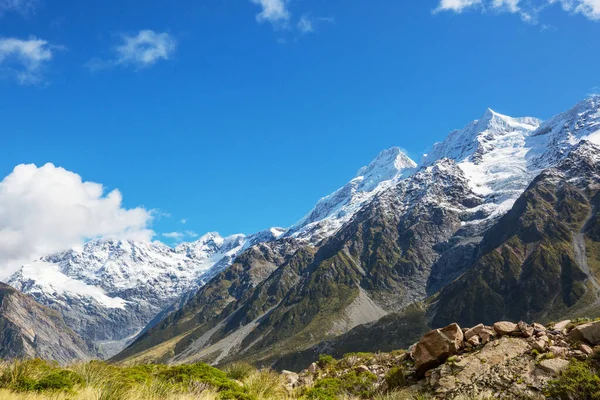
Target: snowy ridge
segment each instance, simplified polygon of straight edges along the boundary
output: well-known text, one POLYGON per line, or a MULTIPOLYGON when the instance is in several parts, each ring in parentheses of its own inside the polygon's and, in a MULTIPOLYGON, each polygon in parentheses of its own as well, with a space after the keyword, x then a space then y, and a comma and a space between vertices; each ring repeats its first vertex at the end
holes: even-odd
POLYGON ((563 158, 582 140, 587 140, 596 144, 600 144, 600 96, 593 96, 581 102, 571 109, 552 118, 540 126, 531 136, 528 141, 532 150, 528 156, 530 168, 541 169, 555 165, 563 158))
POLYGON ((455 161, 464 173, 473 192, 486 198, 486 202, 481 207, 483 214, 492 217, 499 216, 509 209, 539 171, 528 171, 526 155, 531 150, 527 145, 527 138, 540 126, 540 121, 532 117, 518 118, 507 117, 488 108, 482 118, 471 123, 461 130, 453 131, 444 142, 435 144, 430 153, 423 158, 422 165, 426 166, 442 158, 448 158, 455 161))
POLYGON ((177 300, 184 294, 196 289, 231 264, 242 251, 258 242, 276 240, 285 230, 274 228, 251 236, 237 235, 223 238, 216 233, 206 234, 195 242, 180 244, 174 249, 158 242, 151 243, 128 241, 94 240, 87 243, 81 248, 50 255, 24 266, 9 278, 8 283, 17 289, 34 296, 38 302, 56 309, 63 314, 68 325, 91 343, 100 347, 101 352, 109 356, 123 348, 154 316, 177 300))
POLYGON ((417 165, 398 148, 394 147, 380 153, 377 158, 368 165, 359 170, 356 177, 343 187, 320 200, 312 211, 300 221, 290 228, 286 236, 296 238, 300 240, 315 243, 333 234, 352 218, 361 207, 379 193, 394 186, 398 181, 414 172, 417 165))

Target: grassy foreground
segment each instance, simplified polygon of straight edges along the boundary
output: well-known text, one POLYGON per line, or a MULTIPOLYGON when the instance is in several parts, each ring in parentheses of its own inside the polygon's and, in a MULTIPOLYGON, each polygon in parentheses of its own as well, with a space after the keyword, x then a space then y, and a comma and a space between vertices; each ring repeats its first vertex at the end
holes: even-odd
MULTIPOLYGON (((295 399, 318 400, 357 400, 362 399, 385 400, 429 400, 435 398, 426 392, 407 391, 407 387, 415 383, 409 373, 411 361, 398 352, 373 354, 369 353, 352 353, 339 360, 322 355, 318 363, 320 371, 314 379, 291 388, 285 374, 280 374, 270 370, 258 370, 248 364, 240 363, 230 365, 221 370, 202 363, 176 366, 156 365, 145 365, 122 367, 96 361, 76 364, 66 367, 40 360, 17 361, 0 363, 0 400, 193 400, 280 400, 295 399), (369 372, 360 372, 360 365, 369 361, 388 366, 385 375, 377 376, 369 372)), ((571 400, 600 400, 600 352, 585 361, 572 360, 568 368, 557 380, 549 382, 544 394, 550 399, 571 400)))
MULTIPOLYGON (((169 366, 161 365, 118 366, 96 361, 74 364, 66 367, 40 360, 26 360, 0 363, 0 400, 40 400, 44 399, 61 400, 73 399, 90 400, 223 400, 319 399, 324 400, 368 398, 382 400, 408 399, 406 395, 398 396, 391 390, 381 390, 373 373, 350 373, 335 379, 319 379, 292 390, 286 383, 286 376, 270 370, 259 370, 247 364, 241 363, 229 365, 222 370, 201 363, 189 365, 169 366)), ((320 362, 322 366, 333 369, 336 364, 330 357, 323 357, 320 362)), ((339 364, 348 362, 340 359, 339 364)), ((350 356, 354 363, 356 356, 350 356)), ((426 398, 419 396, 415 399, 426 398)))

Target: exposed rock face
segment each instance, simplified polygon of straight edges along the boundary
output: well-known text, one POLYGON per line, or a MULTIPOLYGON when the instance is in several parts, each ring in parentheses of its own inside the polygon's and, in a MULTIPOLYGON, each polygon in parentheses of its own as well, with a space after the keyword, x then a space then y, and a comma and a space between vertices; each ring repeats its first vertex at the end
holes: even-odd
POLYGON ((38 358, 55 361, 64 364, 79 360, 87 360, 97 356, 96 350, 90 347, 74 332, 67 326, 59 313, 49 308, 39 304, 30 296, 22 293, 4 283, 0 283, 0 359, 15 359, 38 358))
POLYGON ((558 378, 568 365, 571 359, 584 360, 591 354, 573 348, 575 344, 566 333, 547 328, 540 324, 513 324, 516 329, 509 332, 509 324, 502 322, 495 325, 499 331, 481 324, 464 330, 464 342, 458 345, 447 336, 457 339, 462 337, 458 325, 453 324, 441 330, 434 330, 424 335, 411 353, 395 352, 391 354, 379 353, 362 358, 356 355, 346 356, 332 368, 325 364, 313 363, 310 368, 298 374, 298 384, 306 386, 318 385, 319 379, 340 378, 351 372, 374 374, 377 378, 376 387, 390 389, 389 383, 390 371, 401 369, 400 383, 401 389, 398 398, 414 398, 425 392, 437 399, 461 399, 465 398, 482 399, 492 398, 507 399, 545 399, 544 393, 549 381, 558 378), (492 336, 491 342, 470 347, 466 342, 478 338, 478 333, 492 336), (442 362, 431 357, 429 365, 422 363, 425 348, 428 356, 435 353, 445 356, 442 362), (545 345, 540 349, 535 349, 534 344, 538 337, 545 345), (523 337, 523 331, 533 330, 532 337, 523 337), (457 353, 449 350, 458 347, 457 353), (466 331, 471 337, 467 340, 466 331))
POLYGON ((422 376, 426 371, 442 363, 451 356, 455 354, 461 349, 464 336, 460 327, 455 323, 444 328, 435 330, 430 332, 419 341, 412 355, 415 361, 415 365, 418 376, 422 376))
MULTIPOLYGON (((465 344, 464 349, 449 362, 426 372, 426 385, 441 398, 497 398, 508 399, 519 398, 544 399, 543 390, 548 381, 557 377, 566 367, 572 358, 583 359, 593 353, 590 348, 588 353, 571 348, 573 343, 567 334, 560 331, 547 329, 543 325, 537 324, 529 325, 522 322, 518 324, 500 322, 493 325, 497 337, 489 343, 470 347, 465 344), (524 337, 522 330, 533 331, 532 337, 524 337)), ((465 330, 472 336, 476 330, 481 332, 487 329, 484 325, 465 330)), ((414 386, 415 390, 422 388, 422 384, 414 386)), ((479 337, 473 335, 471 339, 479 337)))
POLYGON ((592 345, 600 345, 600 322, 592 322, 577 326, 570 332, 569 336, 571 340, 578 341, 584 341, 592 345))
POLYGON ((515 204, 513 208, 487 231, 480 245, 478 260, 464 275, 441 290, 436 305, 432 308, 433 326, 443 326, 452 320, 468 325, 480 322, 488 323, 502 319, 516 320, 529 319, 550 320, 564 316, 567 312, 597 310, 600 303, 595 286, 597 279, 587 266, 587 259, 595 262, 596 252, 589 251, 583 258, 579 256, 579 240, 591 249, 598 248, 600 237, 595 234, 600 218, 596 195, 600 182, 600 148, 590 142, 582 142, 555 168, 549 169, 540 174, 515 204))

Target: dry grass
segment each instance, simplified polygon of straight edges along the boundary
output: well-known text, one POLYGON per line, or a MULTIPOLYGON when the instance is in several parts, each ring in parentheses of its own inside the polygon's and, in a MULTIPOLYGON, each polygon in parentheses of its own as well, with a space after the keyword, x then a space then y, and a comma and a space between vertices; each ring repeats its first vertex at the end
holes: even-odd
POLYGON ((207 391, 197 394, 190 394, 155 392, 151 390, 142 389, 132 390, 116 391, 112 388, 105 387, 99 388, 88 387, 77 391, 77 394, 61 393, 18 393, 2 389, 0 389, 0 399, 5 400, 156 400, 166 400, 216 400, 219 398, 217 393, 213 391, 207 391))

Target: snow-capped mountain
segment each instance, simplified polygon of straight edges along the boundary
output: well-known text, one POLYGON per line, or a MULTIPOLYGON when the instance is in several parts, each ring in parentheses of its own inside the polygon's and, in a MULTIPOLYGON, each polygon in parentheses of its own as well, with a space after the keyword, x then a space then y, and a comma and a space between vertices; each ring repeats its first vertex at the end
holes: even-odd
POLYGON ((111 356, 120 350, 132 339, 160 312, 188 292, 195 290, 216 274, 231 264, 238 254, 248 247, 260 242, 274 240, 282 234, 283 230, 275 228, 251 236, 235 235, 223 238, 218 233, 209 233, 192 243, 184 243, 172 248, 158 242, 152 243, 128 241, 96 240, 87 243, 81 248, 50 255, 24 266, 8 279, 8 283, 17 289, 33 296, 39 302, 61 312, 69 326, 92 344, 96 345, 104 356, 111 356))
MULTIPOLYGON (((385 152, 346 186, 321 200, 313 210, 283 237, 298 237, 301 248, 270 264, 266 274, 257 274, 253 264, 260 266, 264 259, 262 252, 242 254, 237 260, 246 260, 200 289, 180 311, 162 320, 118 356, 116 360, 169 360, 173 362, 230 362, 240 360, 269 363, 285 369, 302 358, 298 353, 326 338, 357 328, 357 332, 368 332, 368 324, 388 313, 403 312, 429 296, 434 296, 459 281, 464 284, 436 306, 445 306, 445 312, 436 316, 452 315, 452 321, 479 313, 499 312, 495 320, 501 320, 506 310, 515 311, 514 320, 527 318, 527 307, 540 307, 543 313, 555 301, 581 295, 582 290, 563 290, 576 280, 586 282, 586 274, 577 270, 575 258, 561 273, 561 257, 553 257, 572 246, 568 225, 557 230, 555 223, 561 213, 572 213, 569 223, 577 220, 584 229, 587 225, 585 211, 593 202, 575 189, 566 197, 559 194, 574 180, 588 181, 592 172, 597 171, 598 148, 582 145, 572 150, 582 140, 595 140, 599 134, 598 98, 591 98, 545 123, 533 118, 511 118, 488 109, 480 119, 449 135, 445 141, 435 145, 417 168, 396 149, 385 152), (550 192, 543 190, 537 177, 568 162, 569 151, 575 166, 557 174, 559 186, 550 183, 550 192), (511 309, 512 293, 519 289, 522 280, 528 281, 527 306, 511 309), (549 238, 560 236, 564 241, 549 254, 535 241, 547 233, 549 238), (463 277, 479 265, 488 273, 469 279, 463 277), (536 275, 526 274, 530 259, 539 264, 540 270, 536 275), (512 241, 512 230, 520 230, 524 246, 512 241), (172 332, 187 332, 174 345, 172 332), (548 297, 540 296, 535 290, 546 285, 548 297), (498 241, 513 247, 507 252, 495 245, 498 241), (539 283, 539 276, 552 276, 545 285, 539 283), (501 281, 496 278, 507 273, 517 275, 501 281), (472 285, 481 287, 475 297, 469 289, 472 285), (551 270, 545 270, 552 257, 557 262, 551 270), (546 228, 538 228, 537 220, 549 222, 546 228), (240 290, 240 283, 253 281, 240 290), (531 248, 540 250, 531 257, 531 248)), ((586 257, 579 243, 573 253, 578 260, 586 257)), ((418 320, 411 315, 404 323, 413 324, 418 320)), ((426 326, 428 314, 422 313, 422 323, 426 326)), ((409 311, 418 314, 422 304, 409 311)))
POLYGON ((482 206, 482 213, 487 216, 498 216, 507 211, 539 171, 531 171, 528 167, 527 155, 531 149, 527 140, 539 126, 541 122, 537 119, 529 117, 515 118, 499 114, 489 108, 480 119, 472 122, 463 129, 451 132, 444 142, 435 144, 430 152, 424 156, 421 164, 427 166, 440 159, 447 158, 454 160, 464 173, 473 191, 482 196, 486 197, 486 202, 482 206))
MULTIPOLYGON (((178 308, 201 287, 221 271, 229 267, 240 254, 259 243, 267 242, 275 248, 281 243, 292 242, 295 250, 306 245, 318 248, 328 238, 353 237, 354 231, 347 226, 357 226, 374 215, 392 226, 400 223, 402 229, 419 235, 418 262, 420 273, 403 282, 405 301, 424 297, 428 279, 436 278, 436 287, 457 277, 469 264, 474 247, 481 239, 486 230, 511 208, 517 199, 544 169, 557 165, 582 139, 600 144, 600 97, 593 97, 580 103, 570 110, 544 122, 532 117, 512 118, 488 109, 480 119, 472 122, 462 129, 451 132, 443 142, 436 143, 418 166, 397 147, 384 151, 342 188, 325 197, 300 221, 289 229, 274 228, 251 236, 235 235, 224 238, 215 233, 209 233, 193 243, 184 243, 172 248, 159 243, 95 240, 78 249, 48 256, 24 266, 10 278, 8 283, 62 313, 67 324, 89 342, 98 346, 104 356, 113 355, 120 350, 150 322, 178 308)), ((296 251, 283 251, 249 288, 256 286, 296 251)), ((248 266, 255 257, 257 266, 263 262, 264 252, 256 251, 253 257, 248 256, 248 266)))
POLYGON ((417 164, 402 152, 400 148, 394 147, 380 153, 376 159, 358 171, 357 176, 344 186, 333 193, 321 199, 314 208, 300 221, 290 228, 286 235, 303 241, 315 243, 331 235, 352 218, 361 207, 379 193, 391 187, 400 180, 413 172, 417 164))
POLYGON ((600 96, 593 96, 581 102, 571 109, 552 118, 541 125, 528 139, 528 146, 533 149, 528 155, 529 164, 531 169, 541 169, 555 165, 569 153, 581 140, 586 140, 596 144, 600 144, 600 96))

